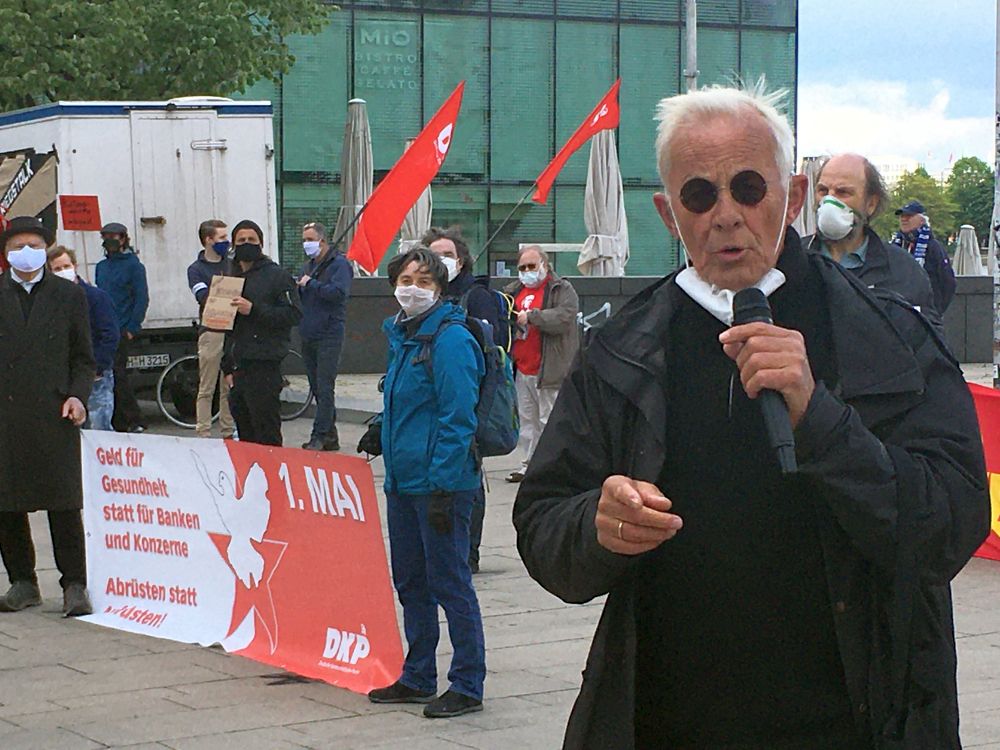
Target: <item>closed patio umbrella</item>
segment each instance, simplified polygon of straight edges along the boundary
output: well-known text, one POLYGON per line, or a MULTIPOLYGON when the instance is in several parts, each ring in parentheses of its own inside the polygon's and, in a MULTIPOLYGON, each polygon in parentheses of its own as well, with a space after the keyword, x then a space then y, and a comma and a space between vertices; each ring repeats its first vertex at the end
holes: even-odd
MULTIPOLYGON (((373 188, 373 162, 370 130, 365 99, 353 99, 348 102, 348 112, 346 121, 341 161, 341 204, 333 237, 339 237, 351 223, 371 195, 373 188)), ((345 251, 349 248, 355 232, 353 227, 344 238, 341 247, 345 251)), ((355 263, 353 263, 355 275, 369 275, 355 263)))
POLYGON ((954 274, 961 276, 977 276, 986 275, 986 269, 984 268, 974 227, 970 225, 961 225, 954 260, 954 274))
POLYGON ((816 216, 817 206, 815 189, 821 165, 825 157, 812 156, 802 158, 800 173, 805 175, 808 179, 807 191, 802 209, 792 225, 801 236, 816 234, 816 216))
POLYGON ((584 207, 584 219, 589 235, 583 244, 577 263, 580 274, 595 276, 624 276, 629 256, 627 221, 624 204, 624 194, 613 130, 602 130, 592 138, 584 207))
MULTIPOLYGON (((407 213, 401 226, 398 253, 404 253, 418 245, 421 238, 431 227, 433 203, 431 187, 428 186, 407 213)), ((410 137, 406 142, 404 151, 410 148, 415 139, 410 137)))

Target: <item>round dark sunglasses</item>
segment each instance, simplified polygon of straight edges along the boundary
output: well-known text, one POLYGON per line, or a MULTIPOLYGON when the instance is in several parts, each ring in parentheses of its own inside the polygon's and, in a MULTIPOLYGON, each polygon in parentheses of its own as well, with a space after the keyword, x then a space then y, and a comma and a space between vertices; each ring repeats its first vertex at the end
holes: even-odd
MULTIPOLYGON (((680 190, 680 198, 682 205, 689 211, 696 214, 702 214, 712 209, 718 201, 719 191, 727 188, 720 188, 704 178, 694 178, 687 181, 680 190)), ((752 170, 745 170, 735 175, 730 182, 728 189, 735 201, 745 206, 754 206, 761 202, 767 193, 767 183, 760 174, 752 170)))

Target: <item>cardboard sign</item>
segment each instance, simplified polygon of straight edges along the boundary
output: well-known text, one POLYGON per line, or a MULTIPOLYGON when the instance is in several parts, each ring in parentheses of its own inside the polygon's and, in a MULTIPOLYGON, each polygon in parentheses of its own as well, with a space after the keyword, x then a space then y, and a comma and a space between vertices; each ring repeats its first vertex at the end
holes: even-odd
POLYGON ((89 431, 83 431, 84 520, 87 533, 88 582, 95 613, 87 621, 116 629, 200 645, 221 644, 227 651, 363 693, 392 683, 401 673, 403 655, 371 468, 360 458, 230 441, 89 431))
POLYGON ((63 229, 69 231, 99 231, 102 226, 97 195, 60 195, 59 198, 63 229))
POLYGON ((227 331, 233 329, 237 310, 232 304, 233 299, 242 295, 245 278, 216 275, 212 279, 207 300, 202 314, 202 325, 210 329, 218 331, 227 331))

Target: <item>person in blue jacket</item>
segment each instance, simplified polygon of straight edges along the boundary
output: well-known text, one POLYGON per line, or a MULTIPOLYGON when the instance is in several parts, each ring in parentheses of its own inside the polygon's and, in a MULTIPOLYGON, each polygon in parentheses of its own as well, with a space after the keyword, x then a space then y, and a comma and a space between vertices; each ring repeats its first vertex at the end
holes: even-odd
POLYGON ((141 330, 149 302, 148 289, 145 268, 139 260, 137 252, 131 245, 127 229, 122 223, 112 222, 101 228, 101 235, 106 257, 97 264, 95 275, 96 286, 109 294, 115 307, 118 324, 121 335, 114 362, 114 391, 115 405, 112 423, 115 430, 121 432, 144 432, 140 409, 129 380, 127 363, 132 342, 141 330))
POLYGON ((88 304, 92 346, 95 363, 95 379, 86 405, 88 414, 85 428, 106 431, 112 430, 112 417, 114 409, 114 379, 113 364, 120 337, 114 306, 109 295, 100 289, 85 282, 77 273, 77 260, 74 250, 57 244, 48 250, 47 259, 49 270, 55 275, 78 284, 83 288, 88 304))
POLYGON ((471 448, 477 427, 475 412, 485 365, 481 348, 465 325, 465 310, 441 298, 449 283, 446 267, 430 249, 420 246, 393 259, 386 270, 402 310, 382 324, 389 346, 381 437, 392 575, 401 606, 408 649, 401 677, 392 685, 369 692, 369 699, 376 703, 426 703, 424 715, 429 718, 452 717, 481 710, 485 676, 485 650, 482 620, 468 561, 470 517, 475 496, 481 484, 480 465, 471 448), (448 675, 450 688, 437 698, 436 648, 439 640, 438 603, 444 608, 454 653, 448 675))
POLYGON ((302 234, 303 250, 307 258, 297 280, 302 308, 302 319, 299 325, 303 358, 311 387, 316 397, 316 411, 310 439, 301 446, 305 449, 323 451, 340 451, 339 437, 336 424, 335 385, 345 333, 346 305, 353 276, 352 268, 344 255, 328 244, 326 226, 316 221, 303 226, 302 234))

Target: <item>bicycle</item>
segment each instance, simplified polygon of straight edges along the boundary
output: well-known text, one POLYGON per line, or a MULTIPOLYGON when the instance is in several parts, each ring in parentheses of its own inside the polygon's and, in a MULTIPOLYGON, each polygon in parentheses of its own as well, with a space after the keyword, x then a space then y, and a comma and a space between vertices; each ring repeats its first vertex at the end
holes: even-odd
MULTIPOLYGON (((160 411, 169 422, 183 428, 192 429, 196 428, 195 409, 199 385, 198 356, 193 354, 176 359, 165 368, 159 377, 156 387, 156 401, 160 411)), ((305 413, 313 399, 314 395, 304 371, 304 364, 298 352, 291 350, 281 363, 282 384, 281 399, 281 421, 293 420, 305 413)), ((213 399, 213 423, 219 418, 219 392, 217 387, 213 399)))

